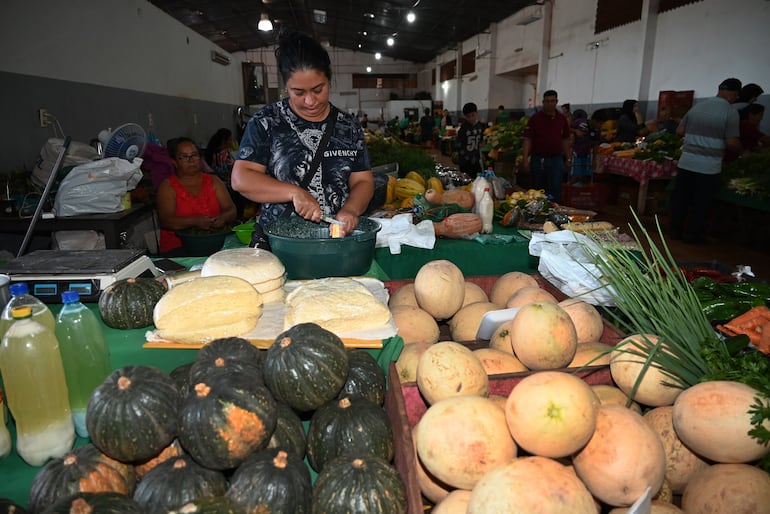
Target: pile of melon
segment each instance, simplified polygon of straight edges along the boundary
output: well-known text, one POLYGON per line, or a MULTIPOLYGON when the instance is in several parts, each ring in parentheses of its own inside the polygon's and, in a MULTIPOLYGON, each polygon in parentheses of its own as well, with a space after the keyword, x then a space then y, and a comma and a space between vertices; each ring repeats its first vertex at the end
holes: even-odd
POLYGON ((652 334, 633 334, 612 347, 598 342, 604 323, 594 307, 572 299, 559 302, 541 288, 531 276, 514 272, 500 277, 488 293, 465 281, 460 271, 449 261, 433 261, 421 269, 412 285, 402 286, 391 298, 391 309, 406 345, 396 365, 405 387, 417 387, 426 410, 412 428, 416 480, 425 499, 434 504, 433 513, 532 512, 623 513, 650 488, 653 513, 689 512, 770 513, 770 476, 756 465, 770 450, 748 434, 751 427, 749 412, 758 392, 735 382, 708 382, 683 390, 671 386, 664 373, 652 366, 643 372, 645 357, 659 340, 652 334), (521 307, 514 320, 500 327, 486 348, 471 350, 467 341, 473 341, 483 312, 508 306, 521 307), (564 367, 607 364, 612 378, 592 386, 564 367), (439 341, 441 325, 449 325, 451 340, 439 341))

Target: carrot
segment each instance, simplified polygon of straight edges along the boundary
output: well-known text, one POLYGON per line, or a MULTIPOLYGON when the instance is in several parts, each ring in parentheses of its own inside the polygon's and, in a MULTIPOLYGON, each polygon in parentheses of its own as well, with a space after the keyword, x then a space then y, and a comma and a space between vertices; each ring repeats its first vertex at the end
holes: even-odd
POLYGON ((770 309, 765 306, 761 306, 757 307, 753 307, 745 313, 738 316, 730 321, 728 325, 743 327, 745 323, 753 323, 755 326, 758 322, 757 319, 761 319, 770 320, 770 309))

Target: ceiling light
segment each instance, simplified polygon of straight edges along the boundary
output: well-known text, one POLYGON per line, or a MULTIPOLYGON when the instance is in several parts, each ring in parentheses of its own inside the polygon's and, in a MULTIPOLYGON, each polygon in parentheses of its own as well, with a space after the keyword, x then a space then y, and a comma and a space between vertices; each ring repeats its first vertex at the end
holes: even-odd
POLYGON ((376 52, 375 55, 375 59, 380 60, 382 56, 380 52, 376 52))
POLYGON ((362 48, 362 44, 360 43, 358 43, 357 46, 358 49, 361 49, 362 48))
POLYGON ((395 42, 394 38, 392 37, 388 37, 386 41, 387 45, 389 46, 393 46, 395 42))
POLYGON ((406 16, 406 20, 410 23, 412 23, 416 20, 416 16, 414 12, 413 11, 409 11, 406 16))
POLYGON ((327 20, 327 15, 326 11, 318 9, 314 9, 313 12, 313 17, 315 22, 321 24, 326 24, 327 20))
POLYGON ((372 13, 370 12, 366 12, 362 14, 365 18, 374 19, 375 17, 376 16, 372 13))
POLYGON ((273 25, 269 17, 266 13, 261 13, 260 20, 257 27, 259 31, 269 32, 273 30, 273 25))
POLYGON ((368 32, 367 31, 363 31, 362 34, 364 36, 368 36, 368 32))
POLYGON ((371 66, 367 66, 366 69, 367 73, 371 73, 372 69, 371 66))

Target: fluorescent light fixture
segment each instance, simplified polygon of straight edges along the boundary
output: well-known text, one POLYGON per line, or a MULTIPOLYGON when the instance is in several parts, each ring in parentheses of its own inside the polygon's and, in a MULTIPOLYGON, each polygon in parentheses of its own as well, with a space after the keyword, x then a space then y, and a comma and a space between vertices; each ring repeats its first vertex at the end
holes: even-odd
POLYGON ((375 54, 375 58, 376 60, 380 60, 382 56, 383 55, 379 52, 376 52, 375 54))
POLYGON ((395 42, 394 38, 392 37, 388 37, 386 41, 387 45, 389 46, 393 46, 395 42))
POLYGON ((406 19, 408 23, 412 23, 416 20, 416 16, 414 12, 413 11, 409 11, 406 16, 406 19))
POLYGON ((269 17, 266 13, 261 13, 260 20, 257 27, 259 31, 269 32, 273 30, 273 25, 269 17))

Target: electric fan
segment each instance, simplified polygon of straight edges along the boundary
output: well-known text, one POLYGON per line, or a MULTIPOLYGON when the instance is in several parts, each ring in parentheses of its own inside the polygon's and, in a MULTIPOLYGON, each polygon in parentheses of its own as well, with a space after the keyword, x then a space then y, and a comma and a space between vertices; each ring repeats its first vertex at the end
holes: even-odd
POLYGON ((140 125, 132 123, 126 123, 113 130, 108 129, 100 131, 98 138, 103 145, 102 158, 115 157, 131 161, 136 157, 141 157, 146 147, 147 140, 145 131, 140 125))

